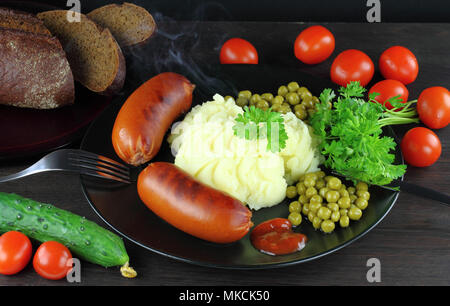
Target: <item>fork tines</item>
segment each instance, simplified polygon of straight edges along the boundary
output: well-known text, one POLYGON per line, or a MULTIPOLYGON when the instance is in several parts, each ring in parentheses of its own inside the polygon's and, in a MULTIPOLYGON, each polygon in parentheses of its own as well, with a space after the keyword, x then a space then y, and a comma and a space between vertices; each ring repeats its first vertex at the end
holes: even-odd
POLYGON ((114 180, 126 183, 131 183, 130 175, 130 171, 128 167, 109 158, 89 152, 80 150, 69 152, 68 158, 71 165, 79 169, 81 174, 85 174, 87 175, 114 180))

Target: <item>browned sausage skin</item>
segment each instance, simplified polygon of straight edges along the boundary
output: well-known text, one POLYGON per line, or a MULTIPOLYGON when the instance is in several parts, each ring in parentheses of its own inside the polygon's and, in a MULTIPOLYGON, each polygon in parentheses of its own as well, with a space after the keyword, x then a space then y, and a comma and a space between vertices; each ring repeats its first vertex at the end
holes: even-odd
POLYGON ((201 183, 173 164, 162 162, 156 162, 149 165, 140 174, 138 180, 138 194, 147 207, 160 217, 175 227, 198 238, 217 243, 229 243, 239 240, 246 235, 253 224, 251 220, 252 212, 238 200, 218 190, 212 188, 201 183))
POLYGON ((190 109, 192 102, 192 93, 195 86, 187 79, 183 76, 175 73, 168 72, 157 75, 143 84, 135 91, 130 96, 126 101, 120 110, 115 121, 112 133, 112 144, 118 156, 127 163, 135 166, 143 164, 149 161, 157 154, 162 144, 165 133, 176 118, 190 109))

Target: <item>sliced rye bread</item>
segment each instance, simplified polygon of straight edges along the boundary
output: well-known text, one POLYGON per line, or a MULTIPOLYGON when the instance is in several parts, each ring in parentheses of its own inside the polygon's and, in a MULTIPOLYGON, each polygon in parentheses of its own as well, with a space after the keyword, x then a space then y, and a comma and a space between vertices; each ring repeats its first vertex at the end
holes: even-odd
POLYGON ((37 34, 52 36, 49 30, 45 26, 42 21, 33 14, 8 8, 0 7, 0 27, 11 29, 15 29, 37 34))
POLYGON ((87 16, 102 26, 109 29, 122 47, 135 45, 147 41, 153 34, 156 28, 156 24, 151 14, 145 9, 139 6, 126 2, 120 5, 118 4, 110 4, 96 9, 87 14, 87 16))
POLYGON ((71 70, 64 51, 57 38, 44 35, 25 32, 21 30, 0 28, 0 104, 12 105, 18 107, 42 109, 50 109, 74 103, 74 82, 71 70))
POLYGON ((55 10, 40 13, 36 16, 41 19, 52 34, 59 38, 65 51, 74 75, 74 78, 91 91, 105 95, 113 95, 119 92, 122 88, 125 80, 126 70, 125 60, 121 50, 117 42, 109 30, 98 25, 84 14, 80 14, 80 22, 69 22, 67 19, 67 10, 55 10))

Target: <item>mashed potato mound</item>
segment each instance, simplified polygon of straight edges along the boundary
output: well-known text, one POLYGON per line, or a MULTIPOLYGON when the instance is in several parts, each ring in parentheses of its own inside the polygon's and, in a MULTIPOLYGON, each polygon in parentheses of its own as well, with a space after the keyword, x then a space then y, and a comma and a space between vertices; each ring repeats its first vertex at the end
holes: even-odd
POLYGON ((318 170, 319 158, 315 143, 308 126, 291 113, 283 115, 288 138, 285 148, 277 154, 266 150, 267 139, 250 141, 235 136, 232 128, 235 124, 235 117, 243 112, 242 108, 236 105, 232 99, 225 101, 223 97, 216 93, 213 100, 194 107, 186 116, 184 120, 173 125, 169 140, 175 159, 175 164, 202 182, 212 187, 227 193, 245 203, 252 209, 258 209, 275 205, 281 202, 285 197, 287 186, 298 180, 301 175, 318 170))

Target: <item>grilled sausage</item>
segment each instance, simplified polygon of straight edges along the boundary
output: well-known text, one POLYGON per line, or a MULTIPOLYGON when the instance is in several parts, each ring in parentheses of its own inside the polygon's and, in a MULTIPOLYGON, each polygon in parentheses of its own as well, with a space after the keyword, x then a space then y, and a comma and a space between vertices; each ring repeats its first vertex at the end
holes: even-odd
POLYGON ((224 193, 203 184, 173 164, 162 162, 150 163, 140 174, 138 178, 138 194, 147 207, 160 217, 175 227, 198 238, 217 243, 230 243, 238 240, 247 234, 252 225, 251 218, 252 212, 238 200, 224 193))
POLYGON ((143 164, 152 159, 158 152, 161 146, 165 133, 176 118, 190 108, 192 103, 192 93, 195 87, 184 76, 174 73, 168 72, 159 74, 146 82, 130 95, 120 110, 115 121, 112 133, 112 142, 115 151, 120 158, 127 163, 135 166, 143 164))

